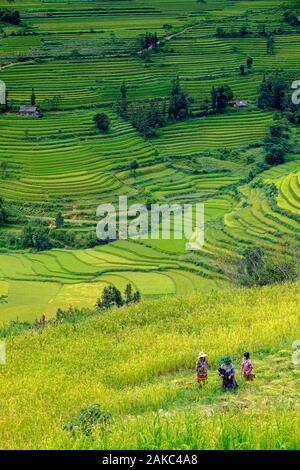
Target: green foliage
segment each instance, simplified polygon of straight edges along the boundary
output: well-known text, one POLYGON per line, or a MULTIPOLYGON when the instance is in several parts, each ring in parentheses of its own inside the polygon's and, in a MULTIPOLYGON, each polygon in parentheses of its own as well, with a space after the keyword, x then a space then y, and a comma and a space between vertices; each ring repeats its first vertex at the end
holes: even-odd
POLYGON ((299 247, 291 248, 284 253, 280 252, 279 250, 271 255, 267 254, 262 247, 253 246, 246 249, 242 257, 233 259, 226 258, 223 267, 225 272, 234 284, 248 287, 259 286, 263 286, 273 284, 296 281, 300 275, 299 252, 299 247))
POLYGON ((286 120, 280 120, 274 122, 269 128, 268 132, 264 140, 264 144, 266 152, 266 163, 270 165, 278 165, 284 163, 286 156, 290 150, 291 146, 290 142, 291 138, 291 128, 286 120))
POLYGON ((268 55, 272 55, 274 54, 275 44, 275 40, 273 35, 271 34, 267 36, 267 53, 268 55))
POLYGON ((96 303, 96 307, 101 310, 105 310, 113 307, 114 306, 120 307, 122 306, 124 302, 122 298, 122 295, 119 289, 112 285, 105 287, 102 293, 101 298, 98 299, 96 303))
POLYGON ((147 32, 146 34, 140 37, 139 38, 139 46, 142 50, 151 48, 152 49, 156 50, 159 46, 159 40, 158 36, 156 32, 154 33, 147 32))
POLYGON ((64 222, 65 222, 64 218, 61 212, 59 212, 56 217, 55 220, 56 228, 60 228, 64 226, 64 222))
POLYGON ((120 95, 117 102, 116 106, 116 110, 117 112, 122 118, 127 119, 128 117, 128 101, 127 92, 128 94, 127 87, 125 81, 123 81, 123 82, 120 89, 120 95))
POLYGON ((293 8, 289 8, 284 11, 284 15, 283 16, 285 21, 292 26, 296 26, 300 24, 299 23, 298 19, 299 15, 295 9, 293 8))
POLYGON ((81 409, 75 418, 71 421, 65 424, 64 429, 73 433, 79 432, 84 434, 89 437, 96 428, 97 428, 103 431, 111 421, 112 417, 111 412, 103 411, 100 405, 96 403, 89 403, 86 407, 81 409))
POLYGON ((226 110, 230 102, 233 98, 233 93, 230 87, 226 83, 226 85, 217 86, 217 87, 213 86, 212 89, 211 93, 212 97, 212 107, 215 113, 224 113, 226 110))
POLYGON ((276 73, 275 75, 265 76, 264 77, 259 89, 258 104, 259 108, 264 109, 276 109, 281 111, 285 109, 286 101, 286 97, 287 85, 284 76, 280 74, 276 73))
POLYGON ((41 223, 36 225, 31 225, 33 224, 29 223, 24 226, 21 237, 21 243, 23 248, 32 248, 39 251, 49 250, 52 246, 49 234, 49 229, 41 223))
POLYGON ((107 132, 110 128, 111 122, 110 124, 110 119, 108 115, 104 113, 98 113, 94 118, 94 120, 98 129, 102 131, 107 132))
POLYGON ((127 283, 125 290, 125 298, 123 299, 122 293, 115 286, 111 285, 105 287, 101 295, 101 298, 97 299, 96 308, 102 310, 106 310, 111 308, 115 306, 120 307, 124 305, 128 305, 132 303, 136 303, 141 300, 141 296, 139 291, 134 291, 131 283, 127 283))
POLYGON ((36 104, 37 102, 35 93, 34 88, 32 88, 31 99, 31 106, 36 106, 36 104))
POLYGON ((7 212, 4 207, 4 201, 2 197, 0 197, 0 226, 6 222, 7 218, 7 212))
POLYGON ((151 100, 150 102, 141 104, 139 103, 130 106, 128 114, 129 114, 132 124, 144 138, 148 138, 156 135, 155 129, 160 128, 166 125, 165 110, 165 101, 162 105, 160 101, 151 100))
POLYGON ((177 121, 181 121, 186 119, 191 116, 191 108, 192 98, 185 92, 181 88, 181 86, 178 74, 176 78, 173 82, 170 99, 169 104, 169 109, 168 113, 170 119, 177 121))
POLYGON ((10 10, 6 8, 0 8, 0 23, 7 23, 15 25, 19 25, 20 23, 20 14, 18 10, 10 10))

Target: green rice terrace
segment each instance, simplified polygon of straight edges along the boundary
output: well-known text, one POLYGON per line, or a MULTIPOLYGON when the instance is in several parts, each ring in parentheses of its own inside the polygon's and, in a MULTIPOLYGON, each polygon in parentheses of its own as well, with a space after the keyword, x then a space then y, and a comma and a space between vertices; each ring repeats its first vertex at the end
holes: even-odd
POLYGON ((286 18, 286 8, 294 8, 300 17, 300 2, 275 0, 134 0, 94 1, 0 0, 0 9, 19 10, 21 20, 16 24, 0 20, 0 80, 5 83, 7 92, 6 108, 0 114, 0 195, 7 218, 0 225, 0 295, 7 296, 7 302, 0 304, 0 324, 13 319, 33 320, 42 315, 53 316, 58 308, 75 307, 92 307, 105 286, 112 284, 123 290, 129 282, 146 298, 229 289, 229 280, 219 263, 221 258, 239 256, 249 246, 261 246, 270 254, 293 245, 300 240, 300 130, 299 105, 290 108, 293 81, 300 80, 300 25, 286 18), (82 238, 96 232, 96 208, 101 203, 116 203, 121 195, 127 195, 130 203, 205 203, 205 242, 202 251, 186 251, 185 242, 173 236, 171 240, 119 240, 106 244, 83 245, 60 242, 48 250, 40 251, 16 245, 25 225, 42 222, 52 235, 55 231, 55 219, 58 213, 65 219, 60 235, 65 240, 69 231, 82 238), (172 83, 177 77, 190 102, 189 116, 184 119, 168 119, 150 135, 144 135, 128 116, 122 116, 117 107, 122 83, 126 85, 128 110, 153 104, 163 113, 164 106, 169 106, 172 83), (282 118, 289 119, 289 144, 279 165, 266 164, 268 130, 282 118), (259 95, 264 78, 277 76, 286 83, 284 109, 277 104, 259 105, 259 95), (232 97, 220 113, 213 108, 212 89, 224 86, 232 89, 232 97), (94 118, 97 113, 105 113, 111 124, 106 132, 97 129, 94 118), (156 47, 140 48, 139 39, 148 33, 157 34, 156 47), (21 106, 37 105, 40 117, 22 115, 21 106), (138 167, 133 171, 131 165, 134 160, 138 167))

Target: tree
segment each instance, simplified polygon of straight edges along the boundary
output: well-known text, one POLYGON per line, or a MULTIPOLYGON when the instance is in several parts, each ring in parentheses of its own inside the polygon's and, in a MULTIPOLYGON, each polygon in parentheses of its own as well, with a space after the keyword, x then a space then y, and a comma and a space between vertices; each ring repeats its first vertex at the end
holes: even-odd
POLYGON ((299 16, 294 8, 291 8, 284 11, 284 20, 289 24, 292 26, 296 26, 299 24, 298 17, 299 16))
POLYGON ((55 220, 56 228, 60 228, 64 226, 64 218, 61 212, 59 212, 56 217, 55 220))
POLYGON ((6 222, 7 218, 7 214, 5 209, 4 208, 4 201, 0 196, 0 225, 4 224, 6 222))
POLYGON ((240 67, 240 73, 243 77, 244 76, 246 72, 245 69, 245 65, 241 64, 240 67))
POLYGON ((23 248, 33 248, 38 251, 48 250, 52 248, 52 244, 49 235, 49 229, 40 222, 36 227, 29 223, 23 229, 21 237, 21 243, 23 248))
POLYGON ((124 302, 123 301, 121 292, 115 286, 111 285, 108 286, 104 288, 101 296, 96 302, 96 308, 103 310, 111 308, 115 306, 120 307, 122 306, 124 302))
POLYGON ((107 132, 110 128, 110 119, 108 115, 104 113, 98 113, 94 118, 94 120, 98 129, 102 131, 107 132))
POLYGON ((296 281, 299 277, 299 247, 294 247, 288 246, 285 253, 278 250, 268 255, 263 248, 258 246, 252 246, 244 251, 243 256, 238 258, 226 256, 222 261, 222 267, 225 273, 234 284, 248 287, 257 286, 261 286, 289 281, 296 281))
POLYGON ((247 68, 249 72, 252 70, 253 64, 253 58, 250 56, 248 56, 247 59, 247 68))
POLYGON ((214 86, 213 85, 211 95, 212 93, 212 106, 215 113, 224 113, 226 110, 230 102, 233 98, 233 93, 230 87, 227 84, 216 87, 214 86))
POLYGON ((140 302, 141 298, 141 295, 139 290, 138 289, 135 293, 134 291, 133 299, 133 303, 137 303, 140 302))
POLYGON ((281 111, 285 110, 286 103, 287 85, 284 76, 278 73, 266 77, 265 75, 259 89, 258 102, 258 107, 262 109, 277 109, 281 111))
POLYGON ((116 106, 118 114, 123 118, 126 119, 128 118, 128 106, 127 89, 125 81, 123 81, 123 82, 120 89, 120 95, 116 106))
POLYGON ((7 161, 1 161, 0 164, 0 168, 2 172, 2 177, 5 178, 8 167, 8 165, 7 161))
POLYGON ((159 39, 157 33, 150 33, 148 32, 144 35, 139 37, 139 46, 141 50, 150 49, 158 49, 159 45, 159 39))
POLYGON ((139 165, 137 161, 135 160, 133 160, 130 164, 130 166, 131 172, 134 177, 136 176, 136 171, 139 167, 139 165))
POLYGON ((191 116, 191 99, 181 88, 179 76, 177 76, 173 82, 169 104, 169 118, 176 121, 185 120, 191 116))
POLYGON ((269 34, 267 38, 267 53, 268 55, 272 55, 274 54, 275 42, 274 38, 272 34, 269 34))
POLYGON ((208 116, 209 114, 209 102, 207 98, 203 100, 200 105, 200 110, 203 116, 208 116))
POLYGON ((14 24, 12 25, 16 25, 20 24, 20 14, 18 10, 10 10, 6 8, 0 8, 0 22, 14 24))
POLYGON ((36 106, 36 97, 35 93, 34 88, 32 88, 31 99, 31 106, 36 106))
POLYGON ((286 156, 290 150, 291 128, 286 120, 280 120, 273 123, 269 128, 266 136, 264 140, 264 145, 266 152, 266 156, 265 160, 268 165, 276 165, 284 163, 286 156))
POLYGON ((128 305, 132 303, 133 301, 133 297, 134 293, 133 292, 132 286, 129 282, 126 286, 125 291, 125 303, 128 305))

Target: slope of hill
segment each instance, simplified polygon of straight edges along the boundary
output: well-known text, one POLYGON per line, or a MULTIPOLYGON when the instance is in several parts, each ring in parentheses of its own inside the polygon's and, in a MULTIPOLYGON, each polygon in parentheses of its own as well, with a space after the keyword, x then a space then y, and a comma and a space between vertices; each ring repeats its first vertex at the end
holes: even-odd
POLYGON ((299 335, 299 320, 300 284, 291 285, 218 292, 147 301, 135 306, 107 311, 76 323, 64 323, 6 339, 7 364, 0 369, 1 386, 0 391, 1 409, 0 432, 1 448, 75 449, 177 449, 299 449, 299 383, 300 377, 299 354, 292 348, 299 335), (231 354, 237 370, 244 350, 251 350, 257 377, 253 383, 246 383, 236 374, 240 387, 236 393, 223 394, 217 370, 222 354, 231 354), (63 427, 91 402, 99 404, 104 412, 111 412, 112 420, 107 428, 91 427, 89 436, 80 430, 73 434, 63 427), (194 366, 199 350, 205 350, 209 358, 209 382, 202 390, 195 383, 194 366))
POLYGON ((282 18, 286 4, 279 0, 208 0, 204 3, 193 0, 68 1, 16 0, 11 4, 0 0, 0 7, 20 9, 22 25, 1 24, 0 55, 0 78, 7 86, 10 111, 0 115, 0 162, 6 162, 1 173, 0 195, 13 215, 12 223, 0 228, 0 294, 8 292, 8 304, 0 304, 0 322, 15 318, 32 319, 44 313, 53 314, 57 308, 71 304, 92 306, 102 287, 112 282, 121 289, 129 281, 147 297, 224 287, 224 278, 218 266, 218 258, 226 254, 235 254, 252 244, 263 245, 268 252, 285 247, 299 237, 299 166, 299 125, 293 125, 294 146, 285 164, 266 172, 261 171, 264 158, 262 140, 273 119, 273 111, 257 109, 257 90, 265 73, 281 70, 288 84, 299 77, 299 26, 291 26, 282 18), (161 202, 205 202, 206 236, 203 251, 192 255, 184 251, 184 240, 148 240, 144 242, 118 242, 88 250, 55 250, 45 253, 15 252, 6 248, 7 237, 19 236, 25 222, 40 220, 51 224, 58 212, 62 212, 66 221, 65 231, 73 230, 79 235, 94 231, 96 223, 95 213, 99 202, 116 202, 118 195, 128 195, 130 202, 144 203, 149 199, 161 202), (122 81, 126 81, 130 103, 169 98, 172 81, 178 73, 183 87, 194 99, 192 107, 196 116, 204 99, 210 99, 211 87, 226 84, 232 88, 235 100, 246 100, 249 106, 243 110, 230 108, 225 114, 191 118, 184 122, 170 123, 158 132, 156 137, 145 140, 130 124, 119 117, 114 107, 122 81), (167 45, 147 62, 136 53, 138 36, 154 31, 167 45), (18 116, 18 106, 29 104, 32 87, 44 116, 40 119, 18 116), (98 111, 105 111, 111 119, 111 130, 105 134, 98 131, 93 120, 98 111), (264 188, 253 186, 260 177, 266 183, 275 182, 279 192, 275 202, 269 199, 264 188), (231 36, 246 27, 249 34, 244 37, 216 37, 217 26, 231 36), (241 75, 240 67, 250 56, 254 59, 251 72, 241 75), (272 55, 267 51, 267 36, 273 34, 275 45, 272 55), (130 170, 132 159, 138 160, 139 168, 134 176, 130 170), (250 183, 249 175, 253 168, 262 172, 250 183))

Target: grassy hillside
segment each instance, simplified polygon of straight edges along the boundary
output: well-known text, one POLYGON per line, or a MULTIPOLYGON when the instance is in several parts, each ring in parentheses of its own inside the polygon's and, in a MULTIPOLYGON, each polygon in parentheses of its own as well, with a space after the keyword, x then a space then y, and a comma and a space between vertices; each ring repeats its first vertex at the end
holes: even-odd
POLYGON ((0 391, 1 409, 0 432, 1 447, 5 449, 18 448, 145 449, 198 449, 299 449, 299 391, 300 367, 292 363, 292 342, 298 338, 300 287, 299 283, 292 285, 276 286, 260 289, 227 291, 148 301, 132 307, 108 311, 104 314, 97 314, 75 324, 65 323, 6 339, 7 364, 0 369, 1 386, 0 391), (253 383, 246 383, 237 375, 240 387, 236 393, 223 394, 217 370, 222 354, 231 354, 237 369, 242 354, 246 349, 251 351, 257 377, 253 383), (88 437, 82 432, 71 433, 62 427, 90 402, 98 403, 104 411, 112 413, 112 422, 105 431, 95 427, 88 437), (199 350, 206 350, 210 366, 208 384, 201 391, 195 383, 194 366, 199 350))

